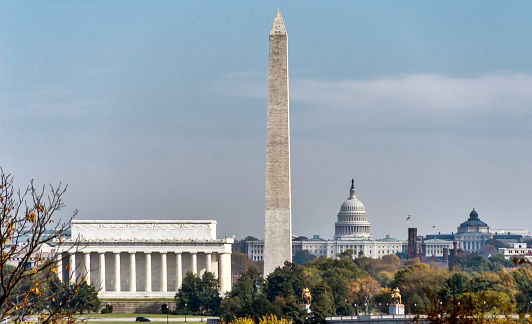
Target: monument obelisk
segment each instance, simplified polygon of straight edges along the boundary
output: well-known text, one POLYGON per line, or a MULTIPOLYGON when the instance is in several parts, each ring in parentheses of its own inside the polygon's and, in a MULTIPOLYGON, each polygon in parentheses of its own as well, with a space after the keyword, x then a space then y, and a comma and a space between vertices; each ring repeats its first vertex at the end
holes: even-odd
POLYGON ((277 10, 269 36, 268 96, 267 113, 266 177, 265 200, 265 233, 264 256, 264 274, 268 275, 277 267, 283 266, 284 262, 292 260, 291 198, 290 153, 289 105, 287 33, 279 10, 277 10))

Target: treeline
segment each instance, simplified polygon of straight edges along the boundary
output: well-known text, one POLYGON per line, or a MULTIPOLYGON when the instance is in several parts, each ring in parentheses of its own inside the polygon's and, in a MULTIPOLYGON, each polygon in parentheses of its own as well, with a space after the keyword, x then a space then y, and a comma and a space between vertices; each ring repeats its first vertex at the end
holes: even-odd
POLYGON ((242 317, 251 317, 257 324, 262 317, 270 314, 299 323, 322 323, 326 316, 387 313, 392 289, 397 287, 401 290, 402 300, 407 313, 424 313, 433 316, 445 313, 459 317, 526 312, 530 310, 532 298, 532 271, 529 266, 516 267, 500 254, 485 260, 476 254, 456 255, 450 262, 452 270, 437 267, 431 268, 415 259, 405 261, 401 264, 400 259, 394 255, 388 255, 379 260, 369 258, 362 255, 354 259, 352 251, 348 250, 335 259, 322 257, 308 262, 302 266, 287 261, 283 267, 278 268, 265 279, 257 269, 250 267, 237 279, 230 292, 222 299, 217 292, 217 283, 212 274, 206 274, 200 279, 191 273, 187 274, 180 291, 176 294, 177 312, 203 314, 207 313, 221 316, 226 321, 242 317), (312 296, 311 313, 301 310, 303 288, 309 288, 312 296))
MULTIPOLYGON (((81 282, 72 284, 62 283, 57 276, 57 269, 54 267, 49 267, 43 271, 35 273, 35 269, 26 270, 22 275, 20 282, 12 287, 0 285, 0 294, 3 307, 2 312, 10 312, 15 316, 24 316, 44 313, 48 314, 52 313, 59 317, 67 317, 76 313, 90 312, 94 312, 98 310, 100 303, 96 289, 83 280, 81 282)), ((16 272, 16 267, 6 264, 1 267, 3 282, 9 282, 10 277, 16 272)))

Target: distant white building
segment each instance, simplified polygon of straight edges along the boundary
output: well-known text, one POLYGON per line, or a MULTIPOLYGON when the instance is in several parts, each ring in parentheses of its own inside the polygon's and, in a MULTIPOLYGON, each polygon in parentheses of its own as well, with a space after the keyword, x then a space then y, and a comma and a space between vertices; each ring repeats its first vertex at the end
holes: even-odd
POLYGON ((532 262, 532 247, 528 247, 526 243, 513 243, 511 248, 503 248, 499 249, 499 252, 503 254, 505 258, 510 260, 514 258, 515 257, 523 257, 532 262))
POLYGON ((447 249, 447 252, 453 248, 453 243, 454 242, 440 239, 428 239, 418 243, 418 245, 421 249, 421 254, 424 254, 424 256, 429 257, 436 256, 434 257, 443 258, 444 256, 444 250, 447 249))
MULTIPOLYGON (((402 241, 394 238, 389 235, 382 239, 376 240, 371 240, 371 225, 365 208, 363 204, 356 196, 356 190, 352 181, 349 198, 342 204, 335 223, 335 234, 333 240, 326 240, 316 235, 310 239, 302 240, 292 239, 292 255, 301 250, 306 250, 317 257, 322 256, 334 258, 339 254, 349 249, 353 250, 355 258, 361 253, 365 256, 378 259, 385 255, 400 253, 406 253, 407 241, 402 241)), ((264 241, 247 241, 247 254, 250 259, 254 261, 262 261, 264 257, 263 253, 264 241)))
MULTIPOLYGON (((26 268, 32 268, 37 260, 36 256, 39 255, 40 259, 45 261, 53 259, 55 255, 56 248, 48 244, 42 244, 38 251, 34 252, 26 261, 26 268)), ((7 260, 7 264, 12 265, 16 267, 22 262, 23 262, 26 257, 27 251, 27 244, 23 243, 25 244, 20 244, 15 246, 16 252, 7 260)), ((10 246, 5 247, 11 249, 12 246, 8 245, 10 246)))

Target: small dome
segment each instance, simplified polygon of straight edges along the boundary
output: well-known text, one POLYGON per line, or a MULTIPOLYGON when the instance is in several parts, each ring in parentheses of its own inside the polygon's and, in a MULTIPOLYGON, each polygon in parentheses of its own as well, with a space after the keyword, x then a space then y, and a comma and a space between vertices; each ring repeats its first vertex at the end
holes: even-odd
POLYGON ((474 208, 473 209, 469 215, 470 219, 478 219, 478 214, 474 208))

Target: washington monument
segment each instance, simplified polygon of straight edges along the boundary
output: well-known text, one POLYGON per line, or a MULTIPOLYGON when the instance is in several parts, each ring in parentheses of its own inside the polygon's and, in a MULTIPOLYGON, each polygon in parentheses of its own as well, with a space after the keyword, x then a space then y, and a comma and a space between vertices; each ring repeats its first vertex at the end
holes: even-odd
POLYGON ((291 198, 290 153, 289 103, 287 33, 279 10, 277 10, 269 36, 268 96, 267 113, 266 177, 265 200, 265 233, 264 256, 264 274, 269 275, 277 267, 283 266, 284 262, 292 260, 291 198))

